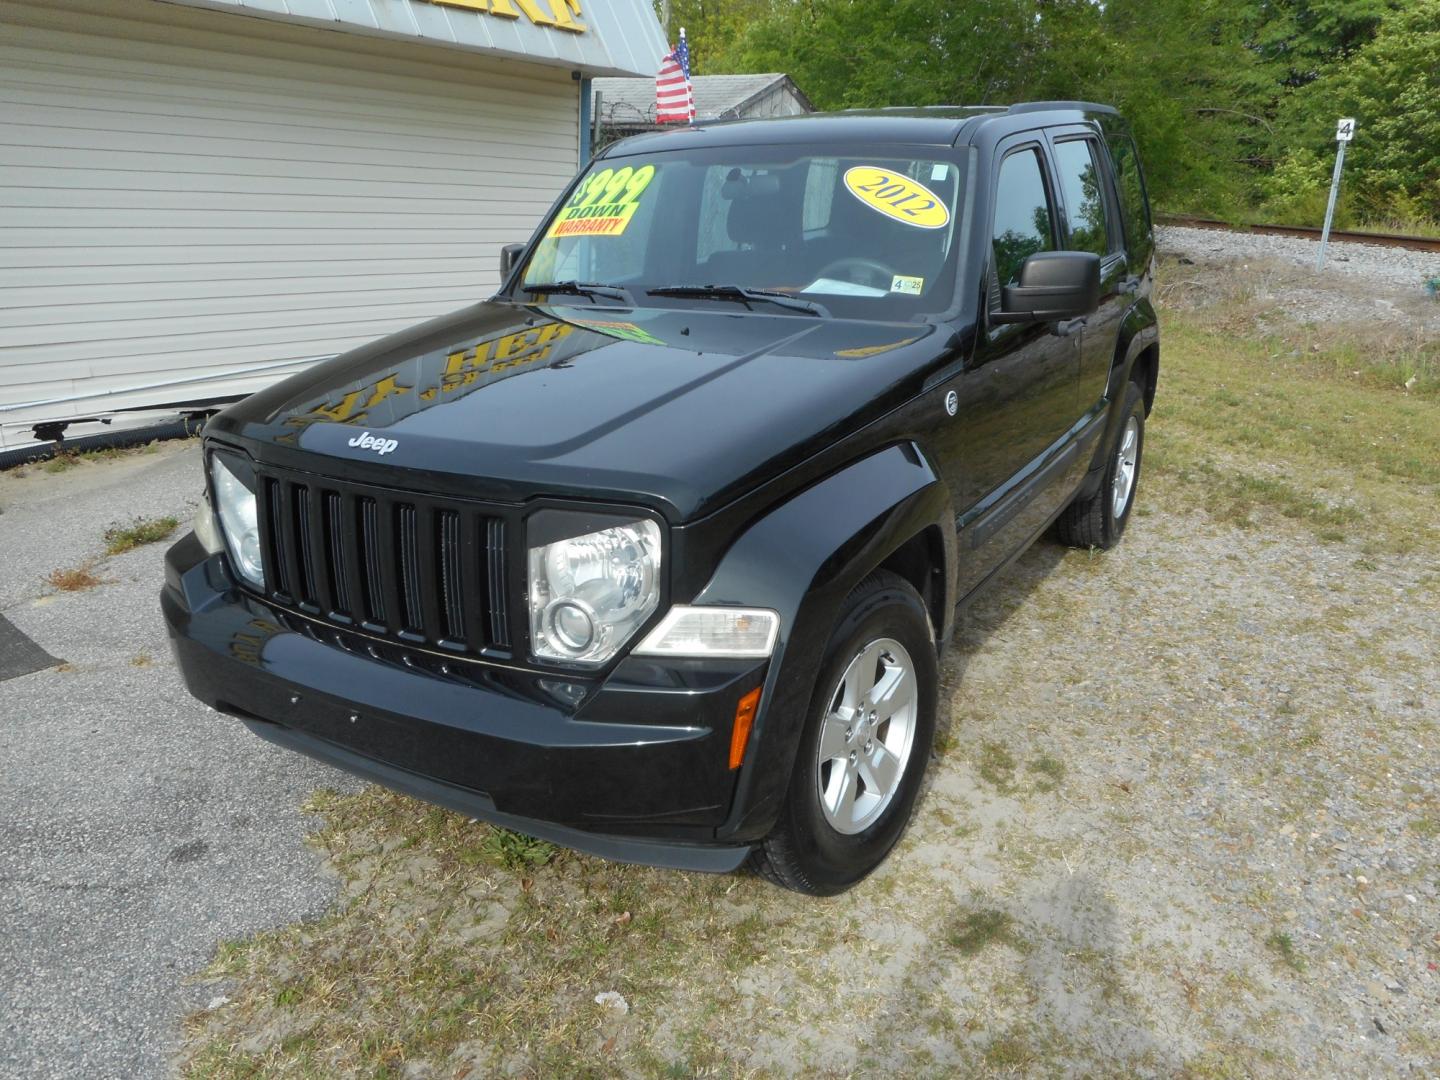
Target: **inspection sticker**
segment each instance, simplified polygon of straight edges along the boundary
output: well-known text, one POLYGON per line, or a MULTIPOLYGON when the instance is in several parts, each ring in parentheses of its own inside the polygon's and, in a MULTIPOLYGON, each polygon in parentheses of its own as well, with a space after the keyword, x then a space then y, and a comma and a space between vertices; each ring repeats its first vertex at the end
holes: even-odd
POLYGON ((922 295, 924 284, 924 277, 918 277, 894 275, 889 292, 910 295, 922 295))
POLYGON ((875 210, 893 219, 917 228, 936 229, 944 227, 950 221, 950 214, 938 195, 919 182, 891 170, 875 166, 865 165, 849 168, 844 175, 844 182, 848 190, 858 199, 875 210))
POLYGON ((657 171, 652 164, 637 169, 627 166, 617 170, 608 168, 595 172, 578 186, 571 199, 555 218, 546 234, 546 239, 585 235, 594 236, 617 236, 623 234, 639 207, 639 200, 657 171))

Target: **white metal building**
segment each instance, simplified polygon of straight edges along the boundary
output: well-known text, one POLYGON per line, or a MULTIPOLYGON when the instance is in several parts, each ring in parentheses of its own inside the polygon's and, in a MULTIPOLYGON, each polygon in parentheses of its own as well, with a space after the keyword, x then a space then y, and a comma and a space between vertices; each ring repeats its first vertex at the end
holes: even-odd
MULTIPOLYGON (((788 74, 781 73, 699 75, 692 78, 692 86, 698 121, 766 118, 797 115, 814 112, 813 105, 788 74)), ((606 135, 618 137, 667 127, 656 122, 656 98, 654 78, 596 78, 592 85, 592 114, 606 135)))
POLYGON ((667 48, 649 0, 548 0, 0 0, 0 451, 26 446, 68 424, 66 438, 158 420, 185 404, 246 394, 313 361, 488 295, 495 287, 500 246, 525 239, 580 162, 591 75, 652 75, 667 48))

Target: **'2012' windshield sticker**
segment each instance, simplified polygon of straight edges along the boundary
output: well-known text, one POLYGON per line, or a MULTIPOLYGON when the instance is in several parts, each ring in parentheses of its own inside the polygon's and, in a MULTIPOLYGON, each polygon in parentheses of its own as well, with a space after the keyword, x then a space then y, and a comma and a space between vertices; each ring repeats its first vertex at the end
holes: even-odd
POLYGON ((844 175, 844 182, 848 190, 857 198, 871 208, 893 219, 916 228, 937 229, 944 227, 950 220, 949 212, 937 194, 917 181, 892 170, 870 165, 849 168, 844 175))
POLYGON ((555 218, 546 234, 546 238, 562 238, 574 236, 618 236, 623 234, 638 209, 640 197, 649 185, 656 172, 654 165, 645 165, 637 169, 627 166, 618 169, 606 168, 593 173, 577 187, 570 200, 555 218))

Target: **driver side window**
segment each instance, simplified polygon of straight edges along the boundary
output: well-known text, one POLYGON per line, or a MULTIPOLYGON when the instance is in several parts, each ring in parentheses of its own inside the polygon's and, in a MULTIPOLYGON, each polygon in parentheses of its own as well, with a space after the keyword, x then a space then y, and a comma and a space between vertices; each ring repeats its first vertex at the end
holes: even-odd
POLYGON ((1013 285, 1017 283, 1021 265, 1030 255, 1053 248, 1053 216, 1038 151, 1032 147, 1009 154, 1002 162, 998 179, 992 236, 995 272, 1001 285, 1013 285))

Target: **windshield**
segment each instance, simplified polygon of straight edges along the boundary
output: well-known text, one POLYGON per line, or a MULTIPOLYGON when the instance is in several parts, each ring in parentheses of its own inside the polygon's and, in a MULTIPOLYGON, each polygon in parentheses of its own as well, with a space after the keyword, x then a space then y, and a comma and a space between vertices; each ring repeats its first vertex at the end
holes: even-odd
MULTIPOLYGON (((947 309, 954 297, 955 249, 963 231, 969 151, 927 148, 917 157, 914 148, 888 146, 842 154, 798 151, 788 147, 730 147, 618 157, 596 161, 545 228, 521 279, 521 289, 560 283, 619 286, 640 304, 742 304, 771 313, 832 313, 838 317, 902 320, 947 309), (778 303, 752 293, 784 293, 778 303), (784 296, 800 298, 809 304, 786 303, 784 296)), ((616 296, 588 293, 592 302, 614 304, 616 296)))

